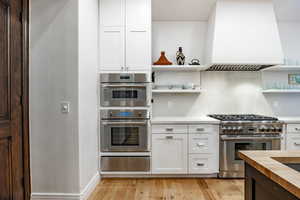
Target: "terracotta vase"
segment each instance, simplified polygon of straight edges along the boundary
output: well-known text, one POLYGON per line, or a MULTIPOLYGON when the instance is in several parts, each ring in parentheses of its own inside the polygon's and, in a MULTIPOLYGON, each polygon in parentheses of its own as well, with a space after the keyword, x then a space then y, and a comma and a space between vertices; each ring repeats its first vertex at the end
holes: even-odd
POLYGON ((168 60, 165 55, 165 52, 163 51, 162 50, 161 55, 158 61, 155 62, 154 65, 172 65, 172 62, 168 61, 168 60))

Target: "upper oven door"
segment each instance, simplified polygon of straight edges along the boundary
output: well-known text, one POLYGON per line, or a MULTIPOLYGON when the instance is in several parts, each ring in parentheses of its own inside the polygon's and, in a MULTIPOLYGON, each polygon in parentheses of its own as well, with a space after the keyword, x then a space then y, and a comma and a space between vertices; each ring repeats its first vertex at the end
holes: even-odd
POLYGON ((130 152, 145 152, 149 151, 149 140, 148 136, 149 130, 149 120, 125 121, 113 121, 101 120, 101 150, 104 152, 119 152, 123 151, 130 152))
POLYGON ((108 84, 105 83, 101 84, 101 106, 106 107, 114 106, 121 107, 121 106, 128 107, 141 107, 148 106, 148 85, 147 83, 131 84, 127 83, 123 84, 108 84))
POLYGON ((220 151, 220 170, 229 171, 244 171, 244 162, 239 157, 238 153, 239 151, 248 150, 280 150, 281 139, 280 136, 272 137, 231 137, 223 135, 221 136, 220 151))

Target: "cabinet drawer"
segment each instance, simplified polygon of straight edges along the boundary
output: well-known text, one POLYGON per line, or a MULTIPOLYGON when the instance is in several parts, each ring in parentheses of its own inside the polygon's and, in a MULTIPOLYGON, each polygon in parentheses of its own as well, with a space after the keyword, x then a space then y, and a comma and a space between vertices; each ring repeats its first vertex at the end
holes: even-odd
POLYGON ((218 173, 218 160, 216 156, 211 154, 198 154, 200 155, 195 154, 193 155, 189 155, 189 173, 192 174, 207 174, 218 173))
POLYGON ((188 126, 186 125, 152 125, 152 133, 157 134, 162 134, 166 133, 169 134, 186 133, 188 132, 188 126))
POLYGON ((196 133, 200 134, 205 133, 214 133, 219 132, 219 126, 213 125, 190 125, 189 128, 189 133, 196 133))
POLYGON ((189 153, 212 153, 213 148, 217 145, 218 145, 217 141, 214 141, 214 135, 204 134, 189 134, 189 153))
POLYGON ((300 150, 300 133, 299 135, 297 134, 289 134, 287 135, 286 148, 288 150, 300 150))
POLYGON ((287 127, 287 133, 299 133, 300 135, 300 124, 288 124, 287 127))

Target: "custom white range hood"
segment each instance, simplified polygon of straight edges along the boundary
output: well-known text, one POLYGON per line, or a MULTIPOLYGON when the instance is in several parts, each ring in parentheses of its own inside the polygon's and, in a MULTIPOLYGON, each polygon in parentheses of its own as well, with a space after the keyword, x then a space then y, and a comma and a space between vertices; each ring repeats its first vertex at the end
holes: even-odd
POLYGON ((265 68, 283 63, 283 53, 279 33, 272 0, 218 0, 216 5, 209 19, 207 53, 207 61, 210 65, 207 71, 258 71, 265 68))

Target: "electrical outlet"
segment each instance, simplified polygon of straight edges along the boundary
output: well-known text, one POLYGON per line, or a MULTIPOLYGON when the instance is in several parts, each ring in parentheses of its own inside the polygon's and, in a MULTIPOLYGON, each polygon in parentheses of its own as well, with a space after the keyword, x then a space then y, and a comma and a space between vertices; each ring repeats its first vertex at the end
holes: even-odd
POLYGON ((70 112, 70 102, 61 102, 61 113, 65 113, 66 114, 70 112))

